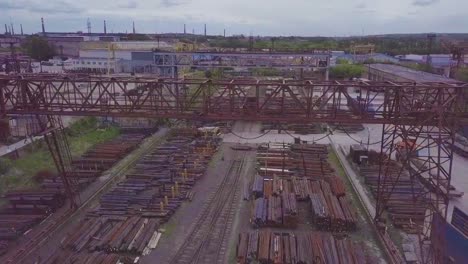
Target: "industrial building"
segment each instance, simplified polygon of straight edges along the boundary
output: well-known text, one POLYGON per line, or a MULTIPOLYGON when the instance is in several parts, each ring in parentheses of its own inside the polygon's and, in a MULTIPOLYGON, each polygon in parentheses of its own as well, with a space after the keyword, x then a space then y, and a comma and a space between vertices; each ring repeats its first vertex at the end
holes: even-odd
POLYGON ((420 71, 415 70, 405 67, 397 65, 389 64, 371 64, 366 67, 367 75, 367 79, 374 81, 398 81, 405 82, 409 81, 414 82, 456 82, 456 80, 448 78, 443 76, 420 71))
POLYGON ((79 58, 75 59, 73 63, 73 70, 84 72, 106 73, 108 69, 113 73, 159 73, 154 66, 154 59, 153 50, 161 50, 168 51, 173 50, 173 46, 165 42, 157 41, 127 41, 125 42, 82 42, 79 51, 79 58))
POLYGON ((71 68, 76 71, 95 73, 100 73, 102 74, 107 73, 108 69, 110 73, 115 73, 117 69, 117 66, 121 60, 120 59, 116 60, 112 60, 104 58, 88 58, 84 57, 86 58, 81 58, 72 60, 72 63, 71 68))

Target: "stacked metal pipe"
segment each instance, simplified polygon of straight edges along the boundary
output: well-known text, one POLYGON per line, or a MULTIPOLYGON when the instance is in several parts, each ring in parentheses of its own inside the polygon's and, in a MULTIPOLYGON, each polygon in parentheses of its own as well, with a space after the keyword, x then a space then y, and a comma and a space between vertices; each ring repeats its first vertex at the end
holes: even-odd
POLYGON ((317 232, 293 233, 277 233, 269 231, 262 231, 251 233, 240 233, 237 245, 237 262, 242 264, 259 262, 262 263, 289 263, 302 264, 325 263, 347 263, 356 264, 371 263, 365 254, 364 245, 359 243, 354 242, 349 239, 339 239, 334 237, 328 233, 317 232))

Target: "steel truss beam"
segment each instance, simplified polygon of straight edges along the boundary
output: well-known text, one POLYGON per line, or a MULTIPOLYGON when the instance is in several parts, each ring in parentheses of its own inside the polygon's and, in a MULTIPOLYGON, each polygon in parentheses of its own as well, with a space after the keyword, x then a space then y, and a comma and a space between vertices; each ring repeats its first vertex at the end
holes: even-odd
POLYGON ((283 68, 324 69, 328 68, 331 55, 330 52, 319 51, 307 53, 277 52, 268 53, 264 52, 222 52, 209 51, 205 52, 154 52, 154 61, 157 66, 174 67, 226 67, 271 68, 283 68))
POLYGON ((461 91, 468 86, 464 84, 430 83, 348 82, 329 81, 325 82, 280 80, 270 81, 241 80, 161 79, 123 78, 103 78, 71 76, 22 75, 24 76, 0 76, 0 82, 5 83, 0 91, 0 114, 29 114, 87 116, 113 116, 170 118, 208 120, 240 120, 290 122, 331 122, 411 125, 420 120, 426 125, 437 125, 437 115, 430 119, 424 118, 437 110, 434 105, 440 105, 445 117, 450 120, 465 117, 459 100, 461 91), (354 100, 358 95, 360 100, 354 100))
MULTIPOLYGON (((434 248, 430 242, 431 236, 431 226, 435 214, 446 219, 449 200, 453 152, 449 145, 454 143, 456 129, 461 120, 451 118, 448 109, 452 107, 461 113, 462 101, 462 90, 458 91, 454 94, 445 92, 439 88, 428 88, 423 98, 414 103, 421 105, 427 103, 431 104, 431 109, 419 118, 412 124, 384 124, 382 133, 381 152, 383 159, 380 165, 380 173, 377 193, 376 220, 380 220, 392 198, 407 198, 406 202, 415 209, 412 214, 417 217, 417 209, 421 204, 424 208, 423 213, 424 222, 415 224, 419 234, 423 263, 437 263, 441 256, 437 255, 439 251, 434 248), (408 180, 403 175, 409 174, 411 190, 403 190, 396 188, 400 181, 408 180), (391 172, 394 159, 399 159, 402 165, 396 174, 391 172), (407 197, 409 191, 412 197, 407 197)), ((411 104, 406 97, 408 93, 403 94, 395 94, 394 103, 398 106, 399 100, 411 104)))

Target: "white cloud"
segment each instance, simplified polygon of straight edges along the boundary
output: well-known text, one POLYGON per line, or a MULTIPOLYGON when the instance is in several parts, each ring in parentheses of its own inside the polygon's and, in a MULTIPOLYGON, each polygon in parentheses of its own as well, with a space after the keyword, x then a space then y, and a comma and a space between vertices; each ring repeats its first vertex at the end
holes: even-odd
POLYGON ((440 1, 438 0, 414 0, 413 3, 414 5, 419 6, 427 6, 432 5, 440 1))
POLYGON ((233 0, 126 0, 100 1, 82 0, 78 1, 68 0, 0 0, 0 23, 8 23, 11 16, 16 24, 22 23, 26 32, 36 32, 40 30, 40 16, 46 19, 47 29, 59 31, 67 31, 86 30, 86 18, 90 18, 92 23, 100 27, 105 18, 108 23, 108 29, 119 31, 131 30, 131 21, 135 20, 138 32, 182 32, 184 22, 189 32, 194 27, 196 32, 201 32, 204 22, 208 24, 208 33, 221 33, 225 27, 228 33, 264 35, 306 35, 311 36, 322 35, 329 36, 359 34, 363 31, 368 34, 411 32, 453 32, 467 31, 462 26, 468 24, 450 17, 468 17, 468 1, 452 0, 444 0, 444 5, 427 4, 438 0, 362 0, 358 1, 340 0, 319 1, 315 0, 233 0), (415 5, 424 5, 424 16, 414 14, 415 5))

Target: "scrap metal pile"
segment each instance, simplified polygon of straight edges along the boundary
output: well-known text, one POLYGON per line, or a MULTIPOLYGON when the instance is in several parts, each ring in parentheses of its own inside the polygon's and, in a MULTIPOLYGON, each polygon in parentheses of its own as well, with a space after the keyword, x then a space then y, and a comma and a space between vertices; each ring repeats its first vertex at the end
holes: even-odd
MULTIPOLYGON (((424 187, 421 184, 417 179, 412 180, 408 172, 404 169, 398 177, 401 167, 401 165, 396 162, 392 162, 388 167, 382 169, 388 169, 388 173, 385 181, 381 182, 381 188, 388 189, 392 188, 392 193, 388 198, 387 207, 385 208, 393 223, 396 227, 401 228, 408 233, 418 233, 418 228, 417 227, 423 224, 425 216, 425 204, 426 202, 424 197, 414 197, 413 193, 421 193, 424 187)), ((379 165, 372 165, 367 167, 363 166, 360 167, 360 175, 364 177, 365 183, 369 186, 374 197, 377 195, 377 190, 379 174, 379 165)))
POLYGON ((189 198, 190 190, 198 179, 203 176, 209 162, 219 146, 220 138, 216 135, 202 133, 196 129, 179 128, 171 130, 165 143, 156 147, 148 154, 142 157, 136 164, 117 185, 101 197, 99 206, 89 212, 78 228, 71 233, 62 241, 62 245, 65 249, 50 257, 50 262, 60 263, 74 256, 81 256, 86 255, 90 261, 97 261, 93 256, 98 252, 114 253, 123 256, 130 256, 145 255, 155 248, 161 236, 158 230, 161 224, 167 221, 184 200, 189 198))
MULTIPOLYGON (((33 190, 10 191, 4 196, 8 201, 8 205, 0 211, 0 245, 9 244, 7 242, 15 239, 40 222, 52 213, 64 205, 66 198, 64 188, 60 177, 53 173, 41 171, 36 177, 41 181, 41 189, 33 190)), ((123 134, 113 140, 99 144, 89 150, 79 158, 73 160, 74 171, 81 188, 95 179, 105 170, 109 168, 120 159, 132 150, 142 141, 145 136, 144 134, 123 134)), ((5 253, 5 251, 0 250, 0 253, 5 253)))
POLYGON ((359 243, 355 243, 348 239, 339 239, 334 237, 328 233, 317 232, 289 233, 281 233, 266 231, 241 233, 238 240, 236 253, 237 263, 243 264, 252 263, 298 264, 329 263, 347 263, 356 264, 371 263, 366 255, 365 246, 359 243))
POLYGON ((297 223, 297 206, 296 201, 310 201, 314 224, 320 230, 339 232, 355 230, 357 221, 356 212, 349 199, 346 195, 346 189, 341 179, 335 175, 328 160, 328 152, 327 145, 313 144, 295 145, 275 144, 268 147, 261 147, 258 152, 257 159, 259 166, 259 174, 255 176, 252 186, 252 194, 255 198, 251 221, 254 227, 295 227, 297 223))

